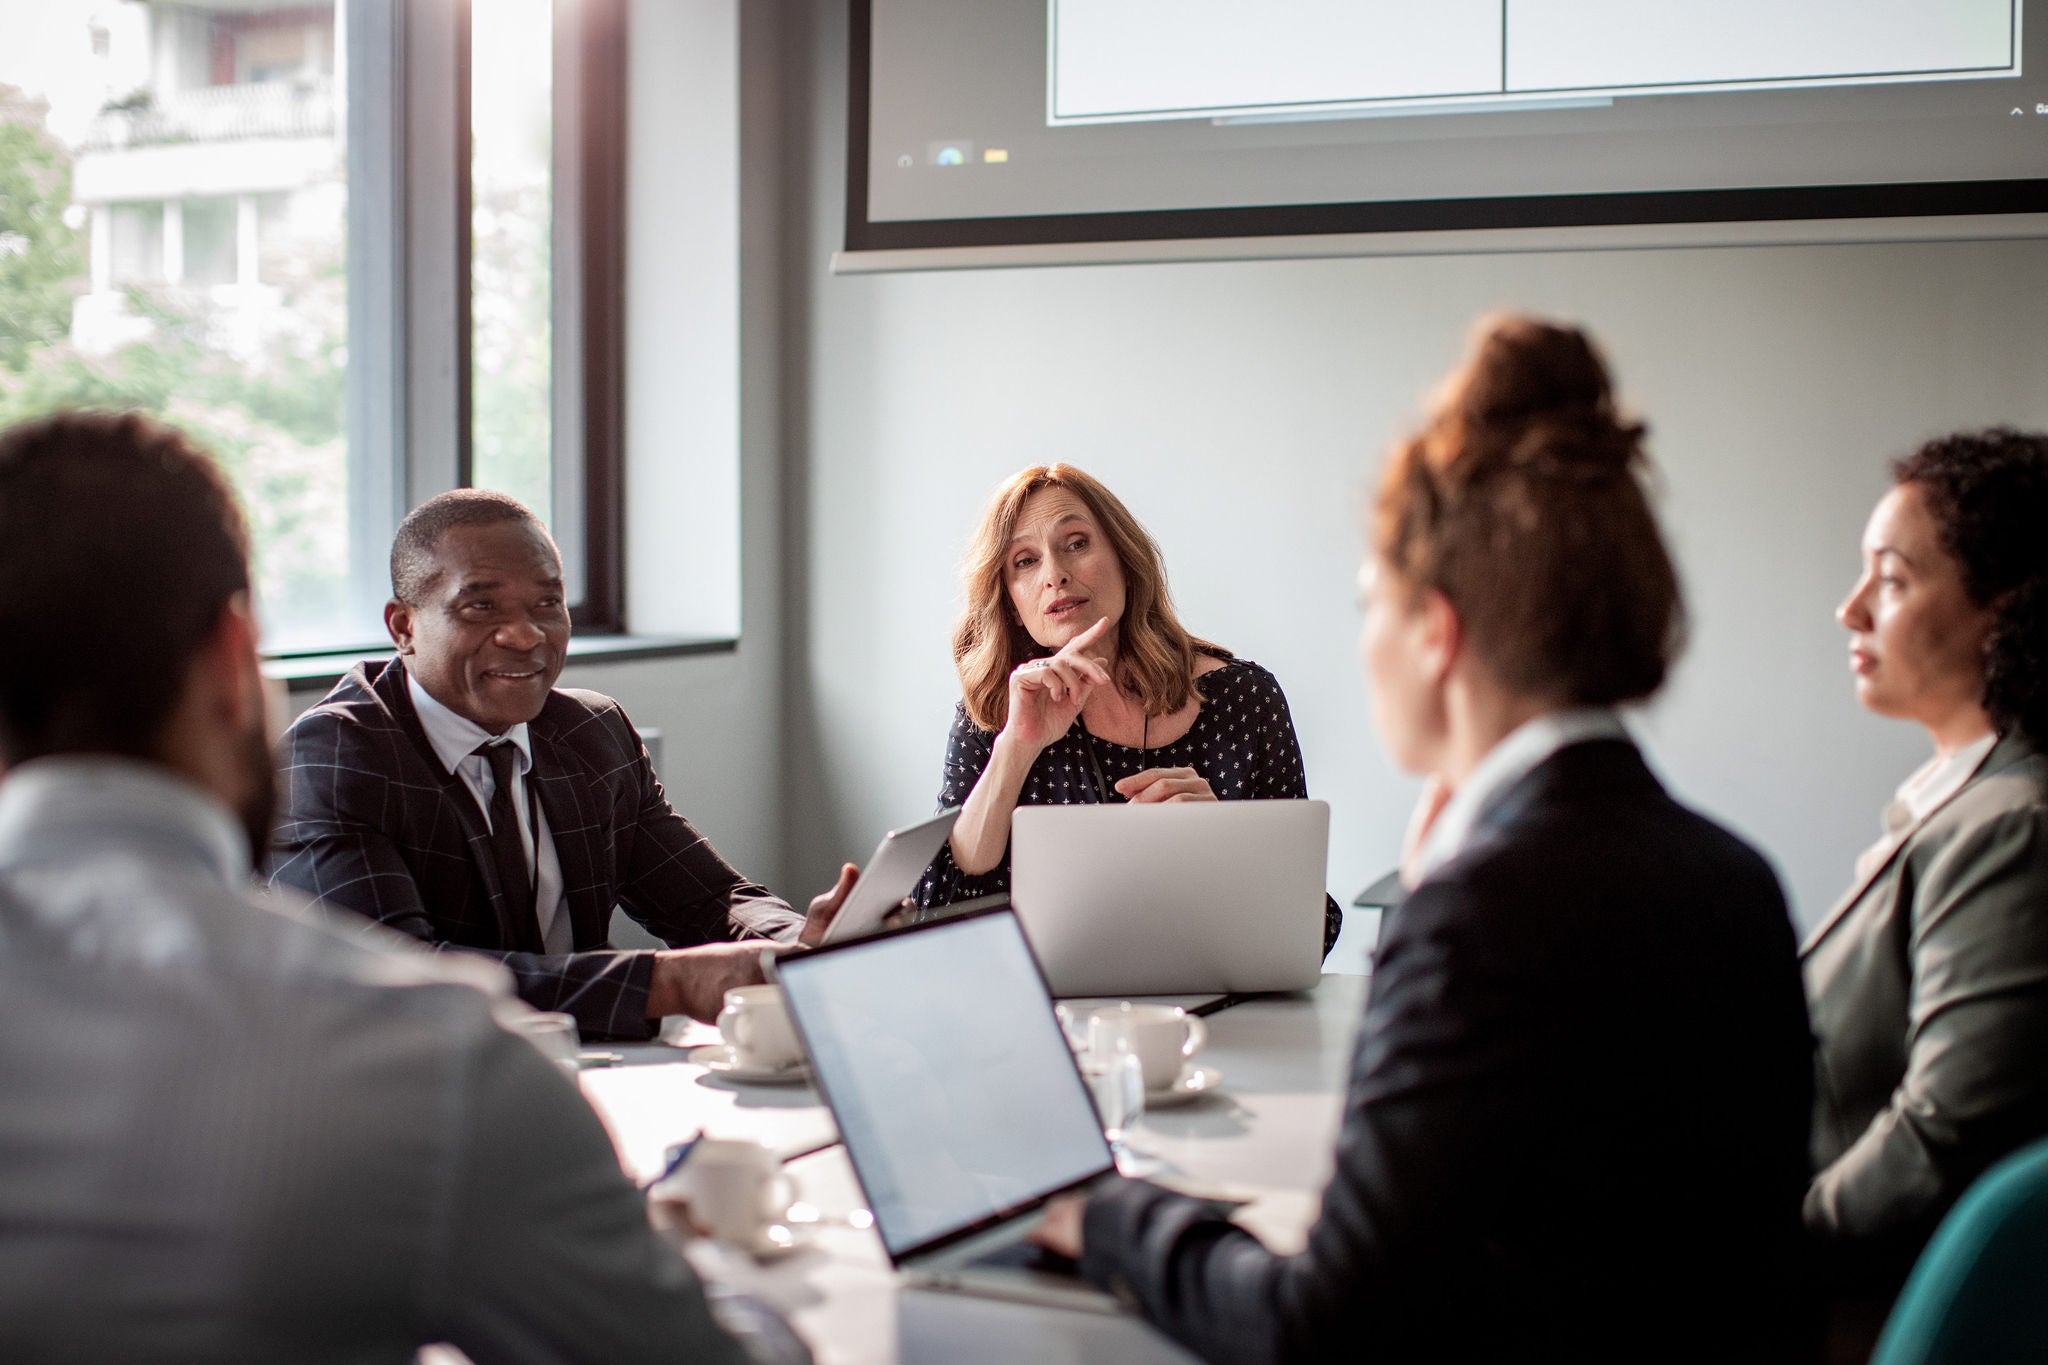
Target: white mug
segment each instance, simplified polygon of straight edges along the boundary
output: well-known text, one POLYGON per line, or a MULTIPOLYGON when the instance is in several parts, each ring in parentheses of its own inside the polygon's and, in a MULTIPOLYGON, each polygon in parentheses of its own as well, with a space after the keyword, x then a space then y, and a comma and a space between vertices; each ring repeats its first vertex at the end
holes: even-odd
POLYGON ((1147 1092, 1157 1092, 1177 1083, 1189 1059, 1207 1043, 1206 1023, 1177 1006, 1126 1002, 1094 1012, 1089 1019, 1089 1053, 1105 1055, 1115 1051, 1119 1042, 1138 1057, 1147 1092))
POLYGON ((782 1220, 794 1197, 794 1185, 774 1153, 753 1139, 698 1138, 679 1168, 651 1190, 653 1198, 682 1204, 689 1224, 697 1231, 733 1245, 751 1248, 762 1244, 770 1226, 782 1220))
POLYGON ((802 1049, 791 1023, 780 985, 758 984, 727 989, 717 1025, 736 1062, 750 1068, 773 1070, 792 1066, 802 1060, 802 1049))

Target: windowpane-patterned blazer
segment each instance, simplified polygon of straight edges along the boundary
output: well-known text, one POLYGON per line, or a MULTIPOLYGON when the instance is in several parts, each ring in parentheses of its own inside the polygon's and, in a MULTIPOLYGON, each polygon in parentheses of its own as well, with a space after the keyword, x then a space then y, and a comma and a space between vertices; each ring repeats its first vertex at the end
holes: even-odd
POLYGON ((586 1036, 645 1038, 657 1027, 644 1017, 652 969, 651 954, 610 949, 609 926, 615 905, 672 947, 750 936, 794 938, 802 920, 788 905, 734 870, 668 802, 637 734, 616 701, 591 691, 556 689, 529 728, 534 760, 529 777, 556 847, 576 952, 546 955, 532 913, 513 909, 501 892, 484 815, 461 780, 440 766, 411 703, 403 662, 360 664, 290 727, 280 749, 282 809, 272 850, 271 880, 441 947, 482 951, 513 971, 521 997, 537 1008, 572 1013, 586 1036))

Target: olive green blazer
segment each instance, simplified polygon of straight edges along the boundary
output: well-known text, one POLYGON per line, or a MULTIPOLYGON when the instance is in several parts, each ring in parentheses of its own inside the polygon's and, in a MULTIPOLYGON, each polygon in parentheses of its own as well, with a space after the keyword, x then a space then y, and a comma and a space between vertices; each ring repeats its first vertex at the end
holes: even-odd
POLYGON ((1811 1020, 1818 1039, 1812 1153, 1816 1172, 1804 1202, 1804 1220, 1816 1237, 1891 1266, 1909 1262, 1935 1224, 1971 1180, 2003 1154, 2048 1131, 2048 758, 2015 733, 2000 739, 1968 783, 1908 832, 1903 841, 1824 918, 1800 950, 1811 1020))

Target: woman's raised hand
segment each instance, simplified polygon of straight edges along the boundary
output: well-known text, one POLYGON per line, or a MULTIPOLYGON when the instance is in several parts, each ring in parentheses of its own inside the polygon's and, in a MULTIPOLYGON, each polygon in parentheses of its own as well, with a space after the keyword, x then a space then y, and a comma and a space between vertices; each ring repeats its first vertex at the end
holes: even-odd
POLYGON ((1076 636, 1051 657, 1026 661, 1010 673, 1008 714, 1003 733, 1034 756, 1068 730, 1094 688, 1113 685, 1106 661, 1090 652, 1111 627, 1111 620, 1104 618, 1076 636))

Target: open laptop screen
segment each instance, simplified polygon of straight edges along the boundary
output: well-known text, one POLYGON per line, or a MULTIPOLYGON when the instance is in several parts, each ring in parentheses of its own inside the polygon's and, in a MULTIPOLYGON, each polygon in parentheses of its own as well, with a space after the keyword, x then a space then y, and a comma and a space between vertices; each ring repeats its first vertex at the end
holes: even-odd
POLYGON ((987 1223, 1112 1167, 1112 1158, 1034 962, 1013 913, 997 909, 786 957, 777 964, 778 978, 892 1260, 987 1223))

